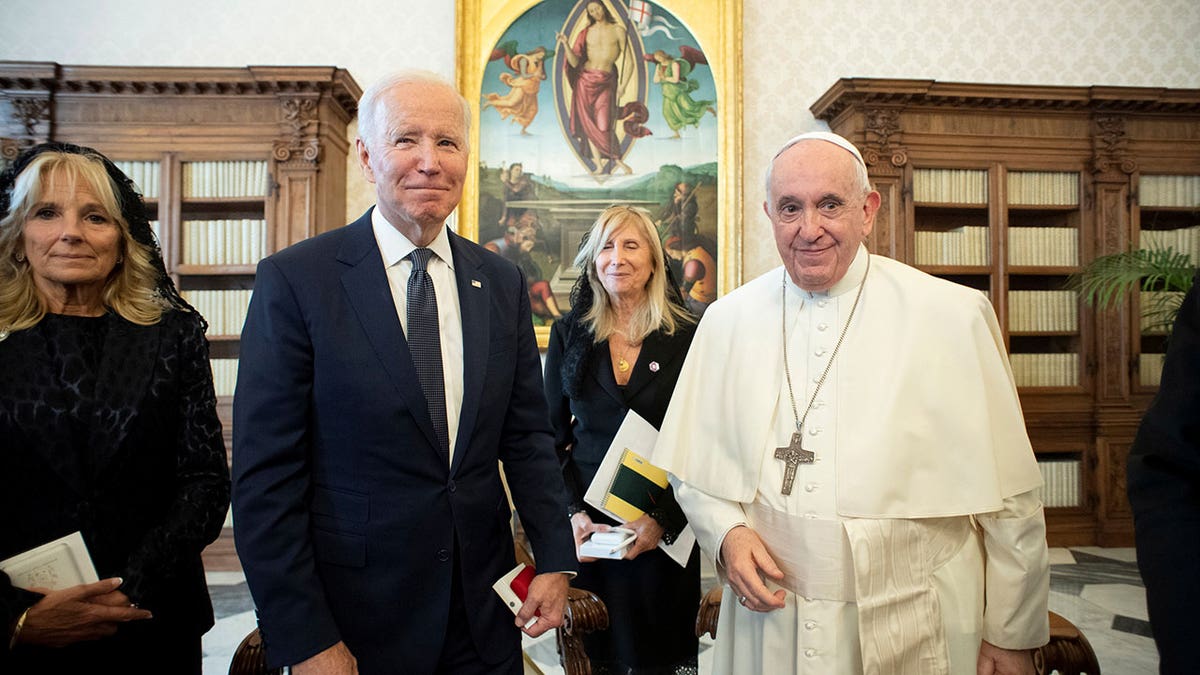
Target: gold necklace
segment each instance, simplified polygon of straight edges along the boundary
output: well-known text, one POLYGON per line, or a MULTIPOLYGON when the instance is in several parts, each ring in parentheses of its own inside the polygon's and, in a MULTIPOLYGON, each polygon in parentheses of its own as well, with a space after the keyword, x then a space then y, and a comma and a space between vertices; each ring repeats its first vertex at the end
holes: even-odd
POLYGON ((629 341, 627 335, 622 331, 613 331, 622 335, 626 343, 625 347, 618 356, 617 363, 617 368, 619 372, 624 373, 629 372, 631 365, 626 357, 631 349, 640 346, 641 342, 635 344, 629 341))

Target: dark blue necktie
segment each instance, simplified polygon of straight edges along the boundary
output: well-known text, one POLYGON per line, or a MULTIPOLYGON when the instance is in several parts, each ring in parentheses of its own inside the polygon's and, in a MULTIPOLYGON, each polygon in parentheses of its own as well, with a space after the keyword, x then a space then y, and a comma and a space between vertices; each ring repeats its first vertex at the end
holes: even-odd
POLYGON ((411 260, 413 267, 407 283, 407 341, 428 407, 428 411, 440 446, 439 450, 445 459, 449 460, 449 441, 436 294, 432 279, 427 270, 427 264, 433 253, 430 248, 416 248, 407 257, 411 260))

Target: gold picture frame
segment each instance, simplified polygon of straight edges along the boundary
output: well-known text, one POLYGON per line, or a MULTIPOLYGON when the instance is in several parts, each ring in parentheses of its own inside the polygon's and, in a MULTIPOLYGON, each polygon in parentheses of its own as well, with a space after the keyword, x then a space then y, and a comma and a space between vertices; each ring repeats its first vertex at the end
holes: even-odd
POLYGON ((549 250, 527 270, 539 347, 546 348, 550 323, 562 308, 569 254, 595 213, 614 200, 640 204, 653 212, 667 213, 673 197, 692 191, 702 213, 691 207, 690 234, 673 237, 660 219, 660 233, 680 259, 691 235, 711 249, 711 257, 700 259, 716 269, 716 294, 724 294, 742 283, 742 255, 738 224, 742 213, 742 3, 715 0, 461 0, 457 4, 457 85, 470 104, 472 167, 467 174, 458 219, 458 233, 498 251, 518 249, 519 231, 551 231, 549 250), (596 148, 604 141, 575 121, 578 109, 572 107, 575 82, 567 74, 585 41, 583 27, 606 18, 627 36, 621 62, 613 66, 614 115, 624 115, 623 100, 644 102, 643 108, 611 124, 609 155, 596 148), (524 171, 526 188, 531 174, 540 184, 537 200, 522 196, 516 178, 524 171), (645 121, 645 139, 629 132, 628 119, 645 121), (567 199, 556 189, 573 181, 582 186, 567 199), (536 217, 551 208, 560 216, 539 224, 536 217), (664 82, 678 82, 682 65, 683 85, 669 90, 664 82), (680 96, 693 112, 678 112, 680 96), (622 188, 642 176, 639 188, 622 188), (638 189, 641 200, 627 197, 638 189), (706 161, 690 165, 696 156, 706 161))

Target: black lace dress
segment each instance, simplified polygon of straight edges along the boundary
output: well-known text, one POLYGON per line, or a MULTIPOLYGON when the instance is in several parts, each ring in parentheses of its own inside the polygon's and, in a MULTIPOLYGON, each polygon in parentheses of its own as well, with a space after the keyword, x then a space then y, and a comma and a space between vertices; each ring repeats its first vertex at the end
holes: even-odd
MULTIPOLYGON (((0 671, 7 673, 109 670, 116 672, 200 673, 200 637, 214 622, 199 552, 219 535, 228 506, 229 478, 209 366, 207 343, 197 316, 171 310, 154 326, 136 326, 113 314, 91 318, 50 314, 35 326, 0 339, 0 518, 0 560, 75 531, 81 532, 100 578, 121 576, 125 595, 154 614, 154 619, 124 624, 115 636, 59 649, 0 645, 0 671)), ((9 625, 41 596, 12 587, 7 576, 0 574, 0 619, 9 625)))

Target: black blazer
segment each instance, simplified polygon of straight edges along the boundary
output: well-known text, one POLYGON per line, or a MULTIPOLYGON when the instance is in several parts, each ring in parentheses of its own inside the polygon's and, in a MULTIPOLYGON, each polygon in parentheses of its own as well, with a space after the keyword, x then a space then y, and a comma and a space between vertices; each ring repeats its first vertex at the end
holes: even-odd
MULTIPOLYGON (((214 624, 200 554, 219 535, 228 508, 229 477, 208 359, 208 345, 196 316, 170 310, 156 326, 138 326, 110 313, 97 373, 92 420, 84 438, 88 459, 79 462, 80 444, 72 441, 68 422, 56 412, 78 399, 61 386, 46 336, 39 326, 13 333, 0 342, 0 480, 0 510, 5 522, 0 534, 0 558, 5 558, 77 530, 81 531, 100 578, 123 576, 123 592, 155 615, 153 621, 182 634, 198 636, 214 624)), ((41 597, 15 589, 0 573, 0 610, 8 623, 41 597)))
MULTIPOLYGON (((645 339, 624 391, 619 388, 613 375, 607 340, 592 346, 590 357, 579 366, 585 369, 578 396, 572 398, 566 392, 562 370, 565 350, 572 340, 592 340, 591 335, 578 322, 573 312, 552 325, 545 366, 546 395, 555 432, 555 443, 568 491, 575 508, 583 506, 583 497, 627 412, 632 409, 656 428, 660 427, 695 331, 695 324, 680 325, 671 336, 656 331, 645 339)), ((659 512, 666 518, 666 534, 673 538, 686 524, 686 519, 669 489, 659 512)), ((610 523, 615 522, 588 508, 592 517, 610 523)))
POLYGON ((1146 587, 1149 616, 1159 652, 1161 673, 1189 673, 1195 671, 1195 648, 1200 639, 1200 625, 1195 614, 1200 602, 1200 576, 1195 573, 1196 560, 1200 558, 1200 272, 1196 275, 1190 292, 1186 296, 1170 337, 1159 391, 1142 421, 1128 459, 1127 472, 1128 494, 1134 517, 1138 564, 1146 587))
POLYGON ((368 212, 355 223, 297 244, 261 261, 241 343, 239 378, 234 406, 234 491, 235 541, 255 603, 270 665, 295 664, 343 639, 365 673, 427 673, 435 668, 448 621, 453 564, 459 566, 473 639, 484 659, 493 663, 516 653, 521 635, 491 585, 515 565, 509 505, 497 466, 500 460, 541 571, 574 571, 577 567, 544 403, 539 359, 524 276, 511 263, 450 232, 463 326, 464 394, 452 466, 442 458, 386 277, 368 212))

